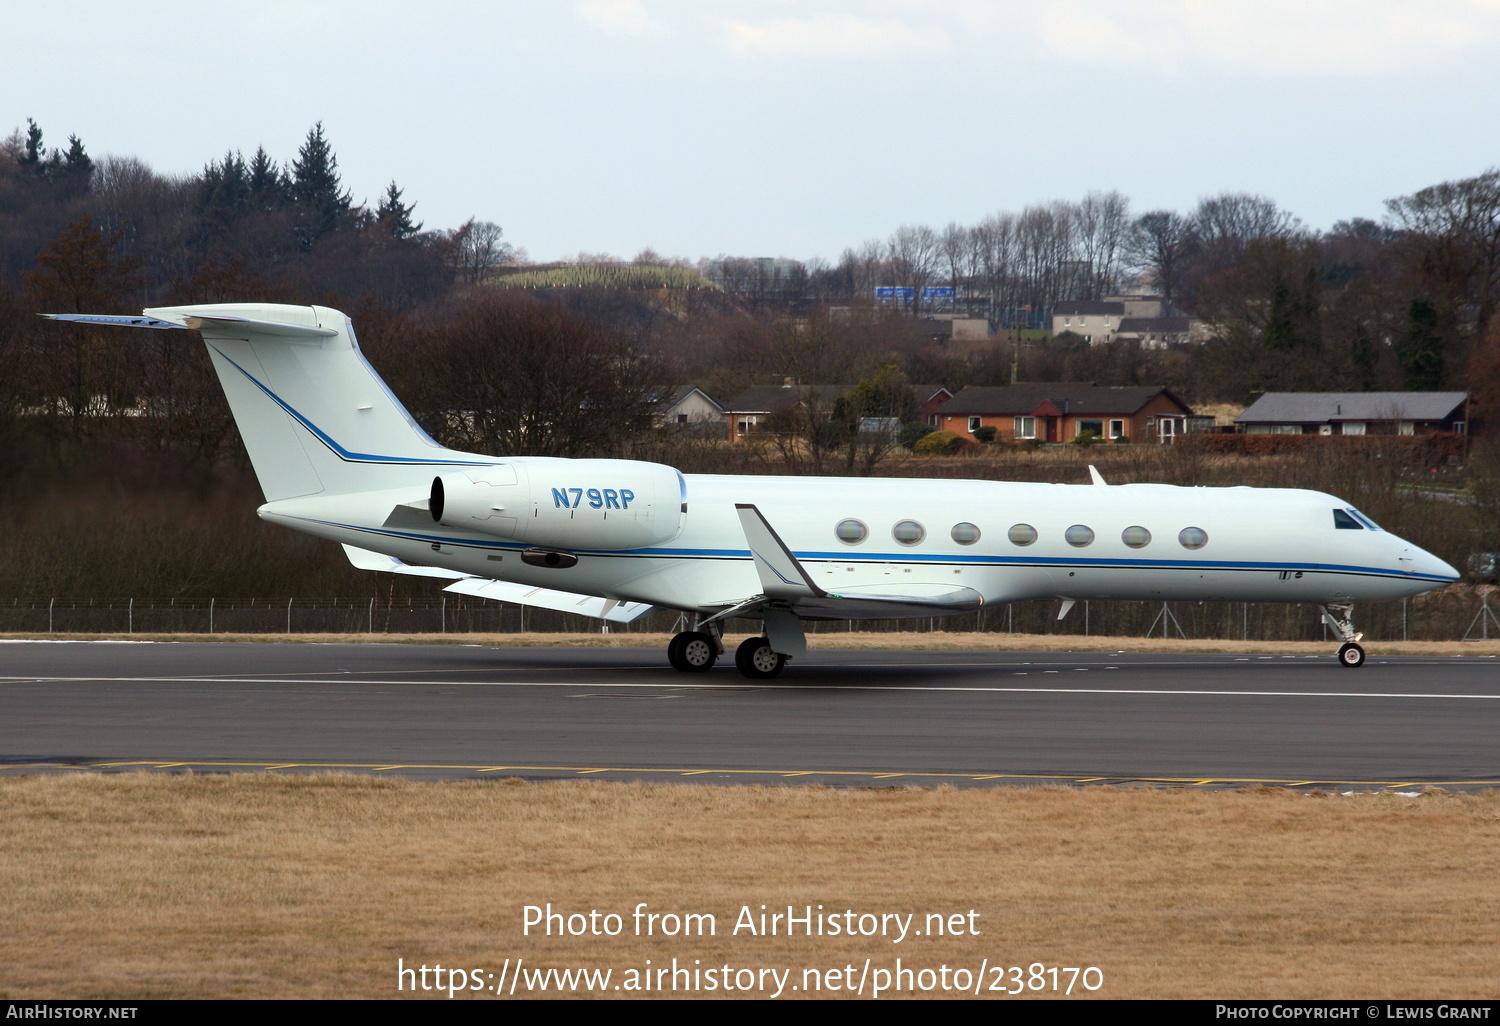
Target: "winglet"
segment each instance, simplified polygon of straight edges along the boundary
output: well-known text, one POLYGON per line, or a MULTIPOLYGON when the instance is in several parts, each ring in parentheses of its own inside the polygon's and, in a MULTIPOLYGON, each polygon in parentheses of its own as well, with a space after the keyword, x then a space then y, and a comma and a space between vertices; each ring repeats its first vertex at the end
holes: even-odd
POLYGON ((815 597, 823 597, 826 593, 814 583, 800 563, 753 504, 735 504, 764 593, 767 597, 787 599, 815 597))
POLYGON ((1108 484, 1094 465, 1089 465, 1088 468, 1091 478, 1091 484, 1099 486, 1104 486, 1108 484))

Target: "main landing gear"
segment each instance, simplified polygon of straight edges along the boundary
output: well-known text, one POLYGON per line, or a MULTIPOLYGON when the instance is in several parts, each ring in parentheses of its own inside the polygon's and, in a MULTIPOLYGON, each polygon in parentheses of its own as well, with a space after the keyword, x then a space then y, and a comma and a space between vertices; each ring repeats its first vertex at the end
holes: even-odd
MULTIPOLYGON (((708 624, 701 630, 683 631, 674 636, 669 644, 667 652, 670 665, 680 672, 705 672, 711 669, 725 650, 719 624, 708 624)), ((741 674, 750 679, 769 679, 779 675, 787 663, 789 657, 773 650, 767 637, 751 637, 739 645, 735 653, 735 665, 741 674)))
POLYGON ((1362 633, 1356 632, 1352 623, 1352 604, 1330 604, 1322 605, 1323 616, 1326 622, 1337 632, 1344 643, 1338 651, 1338 660, 1342 666, 1353 668, 1361 667, 1365 661, 1365 651, 1358 643, 1363 637, 1362 633))
POLYGON ((768 679, 777 676, 785 666, 788 657, 771 649, 768 638, 762 636, 747 638, 736 650, 735 663, 741 674, 748 678, 757 679, 768 679))
POLYGON ((673 668, 681 672, 705 672, 712 668, 723 650, 721 641, 716 635, 705 631, 686 631, 676 634, 669 644, 667 652, 669 662, 673 668))

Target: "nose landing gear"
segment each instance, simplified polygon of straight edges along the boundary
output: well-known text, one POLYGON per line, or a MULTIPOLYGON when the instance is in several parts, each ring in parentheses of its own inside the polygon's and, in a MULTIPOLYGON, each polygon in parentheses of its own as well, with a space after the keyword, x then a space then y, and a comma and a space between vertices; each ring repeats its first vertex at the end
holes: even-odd
POLYGON ((1331 603, 1321 606, 1325 621, 1337 632, 1344 643, 1337 652, 1340 665, 1351 668, 1356 668, 1362 666, 1366 658, 1364 649, 1358 643, 1363 637, 1362 633, 1356 632, 1352 623, 1352 604, 1335 604, 1331 603))

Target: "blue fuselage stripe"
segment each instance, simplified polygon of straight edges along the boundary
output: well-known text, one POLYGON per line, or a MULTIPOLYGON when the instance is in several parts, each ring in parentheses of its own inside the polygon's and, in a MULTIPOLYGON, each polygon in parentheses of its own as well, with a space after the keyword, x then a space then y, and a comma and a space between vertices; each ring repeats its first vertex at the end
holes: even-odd
MULTIPOLYGON (((866 553, 854 558, 849 553, 793 552, 796 559, 816 562, 926 564, 1005 567, 1129 568, 1138 569, 1217 571, 1277 571, 1339 574, 1452 583, 1448 577, 1366 566, 1288 562, 1115 559, 1084 559, 1076 557, 1010 557, 969 553, 946 555, 919 555, 912 553, 866 553)), ((517 551, 527 548, 523 543, 416 533, 304 518, 296 518, 327 526, 409 541, 517 551)), ((752 559, 749 549, 642 548, 625 550, 575 550, 579 556, 684 559, 752 559)))
POLYGON ((346 449, 244 368, 217 347, 211 348, 318 439, 321 443, 342 460, 347 462, 424 465, 493 466, 494 462, 481 462, 447 459, 397 457, 353 452, 346 449))

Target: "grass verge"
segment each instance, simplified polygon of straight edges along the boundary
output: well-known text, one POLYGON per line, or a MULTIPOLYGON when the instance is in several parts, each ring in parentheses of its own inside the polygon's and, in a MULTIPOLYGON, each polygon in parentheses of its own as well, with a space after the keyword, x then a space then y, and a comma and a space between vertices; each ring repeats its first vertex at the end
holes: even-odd
MULTIPOLYGON (((178 777, 155 774, 0 779, 0 998, 395 997, 398 963, 499 973, 507 958, 535 967, 612 969, 612 986, 650 965, 792 969, 791 984, 845 979, 844 966, 913 970, 1021 966, 1098 967, 1104 980, 1096 996, 1116 998, 1493 998, 1500 936, 1500 898, 1491 876, 1500 835, 1500 795, 1309 795, 1268 788, 1209 793, 1107 789, 851 790, 514 781, 426 783, 341 775, 178 777), (732 931, 744 908, 758 918, 762 907, 882 913, 959 916, 965 929, 943 937, 756 936, 732 931), (619 913, 624 929, 618 937, 524 935, 524 906, 550 904, 561 913, 619 913), (642 902, 651 912, 713 915, 713 936, 635 936, 631 913, 642 902)), ((979 983, 1013 985, 1011 975, 987 972, 979 983)))

